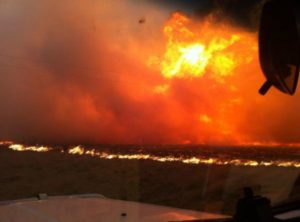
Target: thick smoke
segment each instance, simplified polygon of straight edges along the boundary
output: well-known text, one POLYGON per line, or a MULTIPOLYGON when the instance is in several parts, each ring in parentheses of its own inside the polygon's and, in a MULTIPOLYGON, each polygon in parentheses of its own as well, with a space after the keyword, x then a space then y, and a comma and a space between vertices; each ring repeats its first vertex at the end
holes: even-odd
MULTIPOLYGON (((0 84, 1 108, 0 115, 1 125, 0 132, 1 138, 34 142, 72 143, 83 142, 87 143, 110 142, 135 142, 137 138, 137 129, 142 127, 140 115, 151 121, 151 110, 156 109, 148 105, 151 101, 137 101, 136 97, 143 92, 143 81, 153 81, 149 72, 145 74, 145 68, 140 64, 139 59, 144 59, 143 52, 139 52, 142 46, 156 48, 155 37, 159 35, 160 24, 155 24, 166 19, 167 15, 162 18, 161 13, 158 8, 150 7, 145 3, 116 1, 112 2, 104 1, 63 1, 59 2, 31 0, 32 1, 7 1, 2 3, 0 25, 2 30, 1 41, 1 77, 0 84), (152 15, 152 20, 143 26, 138 23, 140 17, 152 15), (126 89, 137 88, 133 93, 126 89)), ((140 135, 143 139, 143 130, 140 135)))
POLYGON ((175 10, 181 9, 180 10, 188 14, 198 16, 200 19, 209 14, 212 13, 218 14, 219 18, 221 21, 225 18, 230 21, 234 24, 253 31, 257 30, 258 26, 261 9, 263 4, 267 0, 204 0, 166 0, 162 1, 158 0, 150 0, 156 3, 163 5, 168 8, 172 8, 175 10))
MULTIPOLYGON (((230 106, 220 106, 214 101, 225 101, 230 96, 226 85, 219 86, 217 90, 212 89, 214 82, 201 80, 189 81, 164 79, 159 72, 148 67, 145 62, 149 56, 163 53, 165 42, 161 30, 171 11, 177 9, 175 5, 170 9, 154 1, 122 0, 106 1, 84 0, 66 1, 11 0, 0 2, 1 51, 0 56, 0 99, 1 103, 0 116, 0 138, 33 143, 168 143, 231 143, 244 141, 262 141, 299 142, 300 133, 293 125, 299 120, 297 98, 286 97, 274 91, 266 97, 258 97, 257 90, 263 80, 256 58, 250 68, 244 66, 238 70, 243 73, 244 77, 232 80, 238 83, 244 100, 243 107, 239 109, 239 117, 228 120, 232 125, 225 134, 213 127, 197 123, 197 115, 204 114, 209 110, 212 115, 220 109, 228 109, 228 113, 232 113, 230 106), (168 96, 163 95, 164 87, 169 87, 168 96)), ((203 1, 203 15, 219 9, 234 23, 251 27, 251 19, 241 20, 243 14, 238 5, 233 1, 203 1), (235 17, 235 10, 240 13, 235 17)), ((247 1, 243 1, 249 13, 256 9, 258 4, 251 4, 247 1)), ((183 10, 189 7, 184 4, 183 10)))
POLYGON ((241 1, 237 0, 214 0, 214 4, 217 9, 221 12, 221 16, 225 16, 225 17, 230 19, 231 21, 237 25, 248 28, 249 29, 254 31, 258 29, 260 14, 263 5, 266 0, 245 0, 241 1))

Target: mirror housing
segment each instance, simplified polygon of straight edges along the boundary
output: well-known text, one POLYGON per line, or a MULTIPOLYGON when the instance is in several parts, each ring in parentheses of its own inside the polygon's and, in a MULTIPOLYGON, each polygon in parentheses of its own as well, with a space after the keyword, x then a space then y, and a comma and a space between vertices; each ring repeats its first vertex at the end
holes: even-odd
POLYGON ((272 86, 284 93, 291 95, 295 93, 297 86, 299 73, 300 55, 300 0, 271 0, 266 3, 263 8, 260 22, 259 39, 259 55, 261 68, 267 80, 263 85, 259 91, 260 94, 265 95, 272 86))

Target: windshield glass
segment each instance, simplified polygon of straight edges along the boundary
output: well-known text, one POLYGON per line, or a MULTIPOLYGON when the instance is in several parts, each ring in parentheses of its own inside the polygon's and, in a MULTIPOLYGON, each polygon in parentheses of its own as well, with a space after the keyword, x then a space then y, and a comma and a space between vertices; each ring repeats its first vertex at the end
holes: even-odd
POLYGON ((1 104, 0 115, 0 201, 27 198, 43 193, 50 195, 65 195, 91 193, 99 193, 109 198, 133 201, 222 214, 232 215, 237 201, 243 194, 243 187, 251 187, 255 194, 270 198, 273 206, 285 202, 299 199, 300 133, 296 123, 300 122, 298 93, 293 97, 286 96, 273 88, 266 97, 259 96, 258 89, 265 80, 259 65, 257 39, 260 14, 264 1, 198 0, 75 0, 71 1, 8 0, 0 2, 0 100, 1 104))

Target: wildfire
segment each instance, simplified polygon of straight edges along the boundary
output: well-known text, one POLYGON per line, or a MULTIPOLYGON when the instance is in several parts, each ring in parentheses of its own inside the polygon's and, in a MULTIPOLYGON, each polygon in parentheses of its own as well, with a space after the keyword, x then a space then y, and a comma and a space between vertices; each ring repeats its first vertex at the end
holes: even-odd
MULTIPOLYGON (((210 71, 211 75, 210 77, 218 79, 223 77, 230 76, 237 65, 239 59, 239 55, 228 49, 241 39, 240 34, 225 30, 218 26, 212 24, 209 17, 201 26, 194 26, 194 23, 186 16, 176 12, 172 16, 163 29, 165 36, 167 40, 166 51, 159 66, 163 75, 167 78, 201 77, 210 71)), ((151 61, 156 61, 152 57, 151 61)))
POLYGON ((179 12, 172 14, 162 29, 165 41, 164 49, 158 55, 148 57, 148 66, 162 76, 160 83, 153 88, 154 94, 160 94, 167 103, 171 113, 166 117, 170 117, 171 128, 180 132, 173 135, 179 135, 175 143, 188 143, 207 144, 239 144, 256 140, 249 132, 249 126, 243 123, 248 116, 248 104, 259 99, 248 93, 249 88, 256 90, 256 76, 248 74, 253 73, 259 76, 258 53, 256 33, 251 33, 234 26, 226 21, 217 21, 216 16, 212 14, 202 19, 193 19, 179 12), (245 88, 245 81, 249 82, 245 88), (174 125, 179 127, 175 129, 174 125))
POLYGON ((26 146, 19 144, 11 144, 10 146, 9 144, 9 149, 16 151, 26 151, 43 152, 47 152, 52 150, 52 148, 44 146, 26 146))
POLYGON ((6 146, 4 145, 10 145, 14 143, 10 141, 0 141, 0 145, 6 146))
POLYGON ((84 148, 80 147, 82 146, 77 146, 75 147, 74 147, 68 150, 68 153, 71 154, 76 154, 83 155, 84 153, 84 148))
MULTIPOLYGON (((288 161, 280 160, 270 160, 260 161, 248 159, 224 159, 216 157, 194 157, 174 156, 170 155, 162 156, 153 155, 140 153, 124 154, 101 152, 94 149, 88 149, 81 146, 75 146, 68 149, 67 154, 72 155, 84 155, 101 159, 105 159, 110 160, 114 159, 127 160, 146 160, 160 162, 176 162, 185 164, 202 165, 221 165, 242 166, 257 167, 261 166, 266 167, 274 166, 279 167, 289 167, 300 168, 300 161, 292 160, 288 161)), ((55 148, 44 146, 28 146, 20 144, 10 144, 10 145, 5 142, 0 142, 0 145, 4 143, 9 146, 7 147, 14 151, 20 151, 43 152, 56 151, 64 153, 63 149, 55 148)))

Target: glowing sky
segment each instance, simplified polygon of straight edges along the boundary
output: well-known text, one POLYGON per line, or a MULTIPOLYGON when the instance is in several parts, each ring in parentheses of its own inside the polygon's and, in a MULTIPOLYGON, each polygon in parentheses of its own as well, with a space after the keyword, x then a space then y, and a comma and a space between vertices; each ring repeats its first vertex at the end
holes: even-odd
POLYGON ((294 97, 285 96, 273 90, 265 97, 259 96, 257 92, 264 80, 258 64, 255 24, 259 4, 248 6, 249 1, 244 2, 248 20, 240 20, 240 12, 235 15, 233 8, 228 8, 226 3, 231 1, 215 1, 212 8, 205 0, 202 7, 195 8, 195 14, 191 13, 193 7, 184 6, 180 3, 170 6, 152 1, 119 0, 111 1, 80 0, 68 1, 8 0, 0 3, 0 25, 1 29, 0 44, 0 140, 8 139, 16 141, 50 143, 222 143, 270 142, 291 143, 300 142, 300 132, 296 126, 300 120, 298 100, 299 94, 294 97), (202 78, 166 78, 159 65, 165 58, 168 43, 168 39, 163 30, 170 20, 172 12, 180 5, 183 15, 190 19, 189 28, 194 33, 198 41, 207 40, 210 36, 219 37, 229 41, 231 36, 237 34, 243 39, 227 49, 226 53, 235 53, 235 62, 249 58, 248 62, 241 62, 230 74, 228 78, 211 78, 213 72, 222 74, 223 69, 207 68, 202 78), (209 16, 214 17, 209 24, 205 23, 209 16), (140 23, 141 18, 146 22, 140 23))

